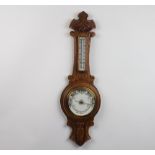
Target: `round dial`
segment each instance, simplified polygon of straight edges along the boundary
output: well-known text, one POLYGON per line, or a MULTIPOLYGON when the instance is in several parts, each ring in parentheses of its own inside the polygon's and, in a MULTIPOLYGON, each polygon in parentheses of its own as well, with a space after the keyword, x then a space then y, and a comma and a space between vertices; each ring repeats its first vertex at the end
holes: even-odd
POLYGON ((81 116, 87 115, 88 114, 93 110, 95 103, 95 94, 91 91, 89 91, 89 90, 85 88, 80 88, 82 89, 78 89, 73 91, 69 94, 69 98, 68 102, 70 110, 76 115, 81 116))

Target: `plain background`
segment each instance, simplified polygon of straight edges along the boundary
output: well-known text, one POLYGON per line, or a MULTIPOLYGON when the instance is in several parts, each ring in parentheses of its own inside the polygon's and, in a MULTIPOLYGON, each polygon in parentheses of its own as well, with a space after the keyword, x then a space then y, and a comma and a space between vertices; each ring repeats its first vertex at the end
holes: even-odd
POLYGON ((155 149, 155 6, 0 6, 0 149, 155 149), (96 76, 95 84, 101 95, 101 108, 95 119, 95 124, 90 130, 91 140, 80 148, 68 139, 71 131, 66 125, 66 118, 61 110, 59 101, 62 90, 68 83, 67 76, 72 73, 73 59, 73 40, 69 33, 70 32, 69 25, 71 20, 76 17, 79 12, 85 10, 96 23, 96 35, 92 40, 91 45, 90 58, 91 74, 96 76))

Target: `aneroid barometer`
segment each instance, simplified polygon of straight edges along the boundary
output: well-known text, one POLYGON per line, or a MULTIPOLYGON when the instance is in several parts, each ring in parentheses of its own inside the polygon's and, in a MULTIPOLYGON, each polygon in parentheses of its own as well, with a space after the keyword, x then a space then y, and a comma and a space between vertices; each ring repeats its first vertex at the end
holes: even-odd
POLYGON ((93 20, 88 20, 88 14, 83 11, 78 15, 79 19, 74 19, 71 21, 70 28, 74 30, 70 32, 70 34, 74 39, 74 62, 73 71, 72 75, 68 76, 69 82, 69 83, 62 93, 60 103, 61 101, 61 106, 63 111, 67 117, 67 125, 68 125, 72 128, 72 132, 70 138, 74 141, 79 145, 83 145, 85 141, 86 141, 91 138, 90 137, 88 131, 90 126, 94 125, 93 124, 94 117, 98 111, 100 107, 100 97, 99 93, 97 89, 93 84, 94 78, 95 77, 90 74, 89 61, 89 56, 90 44, 91 36, 92 38, 95 34, 96 33, 90 31, 95 28, 95 24, 93 20))

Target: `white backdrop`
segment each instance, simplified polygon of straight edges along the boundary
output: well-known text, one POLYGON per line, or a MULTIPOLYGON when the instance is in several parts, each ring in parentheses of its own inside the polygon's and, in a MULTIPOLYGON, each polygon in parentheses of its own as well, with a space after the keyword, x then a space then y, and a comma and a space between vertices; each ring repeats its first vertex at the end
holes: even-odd
POLYGON ((155 149, 155 6, 0 6, 0 149, 155 149), (90 56, 91 72, 96 77, 95 84, 101 95, 101 108, 95 119, 95 124, 90 130, 91 140, 81 147, 77 146, 68 139, 71 130, 66 125, 66 119, 61 110, 59 101, 62 90, 68 84, 67 76, 72 73, 73 57, 73 41, 69 34, 70 30, 68 27, 72 19, 77 17, 78 12, 85 10, 89 14, 91 19, 94 19, 96 23, 96 36, 92 39, 90 56))

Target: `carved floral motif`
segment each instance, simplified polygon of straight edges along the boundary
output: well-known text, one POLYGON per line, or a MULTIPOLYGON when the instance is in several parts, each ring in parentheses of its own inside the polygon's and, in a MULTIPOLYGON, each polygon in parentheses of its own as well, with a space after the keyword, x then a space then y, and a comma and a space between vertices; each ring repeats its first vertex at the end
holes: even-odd
POLYGON ((87 13, 83 11, 84 12, 79 13, 78 17, 80 18, 78 20, 74 19, 72 21, 70 25, 70 29, 71 28, 76 31, 83 32, 88 32, 92 30, 94 28, 96 28, 95 24, 93 20, 87 20, 88 16, 88 14, 87 13))

